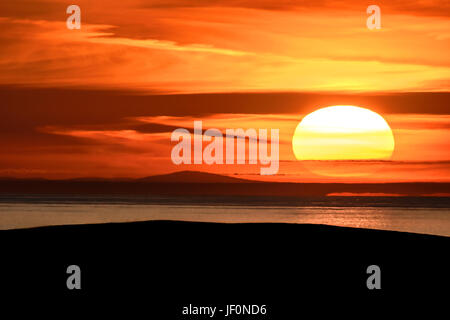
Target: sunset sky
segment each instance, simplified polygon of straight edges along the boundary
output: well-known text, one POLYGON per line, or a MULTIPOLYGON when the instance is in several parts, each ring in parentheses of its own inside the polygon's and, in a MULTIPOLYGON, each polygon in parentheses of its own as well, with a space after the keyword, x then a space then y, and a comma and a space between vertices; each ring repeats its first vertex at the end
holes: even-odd
POLYGON ((196 0, 95 0, 70 2, 58 0, 0 1, 0 176, 60 178, 87 177, 140 177, 182 170, 199 170, 272 181, 345 182, 450 181, 450 1, 367 1, 196 0), (292 137, 296 127, 305 115, 319 108, 334 105, 354 105, 370 109, 382 115, 392 129, 395 140, 395 150, 390 161, 367 161, 364 165, 371 174, 361 177, 328 177, 315 174, 296 159, 292 150, 292 137), (260 177, 258 165, 175 166, 170 159, 172 131, 177 128, 192 128, 194 120, 202 120, 204 128, 259 128, 280 130, 280 170, 277 176, 260 177), (376 3, 381 9, 381 30, 369 30, 366 26, 366 7, 376 3), (68 30, 66 9, 71 3, 81 7, 81 30, 68 30))

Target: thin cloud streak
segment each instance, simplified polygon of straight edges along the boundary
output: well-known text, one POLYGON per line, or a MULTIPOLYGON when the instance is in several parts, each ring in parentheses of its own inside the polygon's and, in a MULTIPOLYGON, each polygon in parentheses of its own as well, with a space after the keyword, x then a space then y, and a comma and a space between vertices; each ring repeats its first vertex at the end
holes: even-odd
POLYGON ((301 3, 306 11, 290 10, 262 10, 258 7, 250 9, 245 4, 228 6, 221 4, 209 6, 204 3, 188 7, 175 5, 172 9, 142 7, 142 3, 121 4, 114 2, 109 6, 84 2, 79 5, 90 14, 80 30, 67 30, 62 13, 60 22, 55 19, 53 10, 46 16, 30 14, 28 19, 14 17, 10 10, 4 11, 12 17, 0 18, 0 43, 4 49, 0 53, 0 83, 46 87, 80 87, 113 88, 193 93, 205 92, 254 91, 332 91, 367 92, 420 90, 421 86, 428 91, 448 91, 449 62, 448 51, 450 22, 445 18, 388 13, 382 17, 385 23, 379 32, 371 32, 364 26, 365 13, 354 10, 343 4, 338 5, 341 9, 337 13, 327 1, 321 11, 301 3))

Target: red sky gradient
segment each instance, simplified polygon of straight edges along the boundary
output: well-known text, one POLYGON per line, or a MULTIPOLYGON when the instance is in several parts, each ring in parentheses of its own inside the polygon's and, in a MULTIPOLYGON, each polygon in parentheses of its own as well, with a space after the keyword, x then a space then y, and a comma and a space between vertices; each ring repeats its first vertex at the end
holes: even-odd
POLYGON ((448 1, 377 1, 381 9, 382 29, 371 31, 366 28, 366 8, 370 3, 363 1, 190 1, 186 0, 148 1, 75 1, 81 8, 82 30, 68 30, 65 25, 67 1, 21 0, 0 2, 0 176, 62 178, 97 176, 106 177, 139 177, 181 170, 199 170, 236 175, 243 178, 262 179, 258 174, 260 166, 174 166, 170 160, 170 133, 177 127, 191 128, 194 120, 203 120, 204 128, 280 128, 280 170, 278 176, 263 177, 272 181, 347 182, 450 181, 450 55, 450 5, 448 1), (373 174, 355 178, 336 178, 317 176, 295 160, 291 147, 292 134, 302 117, 321 106, 353 104, 379 112, 393 129, 396 146, 391 162, 366 162, 373 174))

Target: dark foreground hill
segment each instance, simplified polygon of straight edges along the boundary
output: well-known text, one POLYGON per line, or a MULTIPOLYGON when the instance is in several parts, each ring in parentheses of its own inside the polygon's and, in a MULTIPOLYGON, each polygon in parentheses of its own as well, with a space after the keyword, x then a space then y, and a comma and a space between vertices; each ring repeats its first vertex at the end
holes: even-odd
MULTIPOLYGON (((450 238, 394 232, 345 228, 318 225, 268 224, 222 224, 155 221, 133 223, 47 227, 33 229, 1 231, 2 255, 1 272, 5 306, 16 300, 25 305, 30 301, 57 306, 69 306, 67 310, 85 310, 87 305, 99 308, 107 314, 114 314, 118 308, 126 308, 131 314, 138 310, 149 319, 205 319, 209 317, 184 317, 181 312, 183 305, 215 305, 223 309, 228 304, 265 304, 269 311, 269 316, 233 317, 228 319, 301 319, 308 308, 317 314, 335 315, 364 306, 373 313, 386 305, 411 308, 412 301, 432 298, 439 305, 439 298, 444 298, 442 290, 448 289, 450 264, 447 258, 450 238), (68 290, 66 286, 66 267, 76 264, 81 268, 81 290, 68 290), (371 265, 378 265, 381 270, 381 290, 367 289, 367 268, 371 265)), ((223 315, 216 315, 214 319, 225 319, 223 315)))

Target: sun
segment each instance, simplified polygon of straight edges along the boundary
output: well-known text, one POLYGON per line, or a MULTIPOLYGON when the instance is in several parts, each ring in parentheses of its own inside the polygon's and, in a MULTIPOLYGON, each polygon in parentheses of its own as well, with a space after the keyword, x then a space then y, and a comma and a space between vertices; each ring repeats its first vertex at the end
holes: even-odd
POLYGON ((305 116, 296 128, 292 141, 293 151, 297 160, 307 161, 322 160, 347 160, 351 161, 360 160, 386 160, 391 158, 395 147, 394 137, 391 129, 388 124, 382 116, 368 109, 355 106, 343 106, 332 106, 319 109, 305 116))

